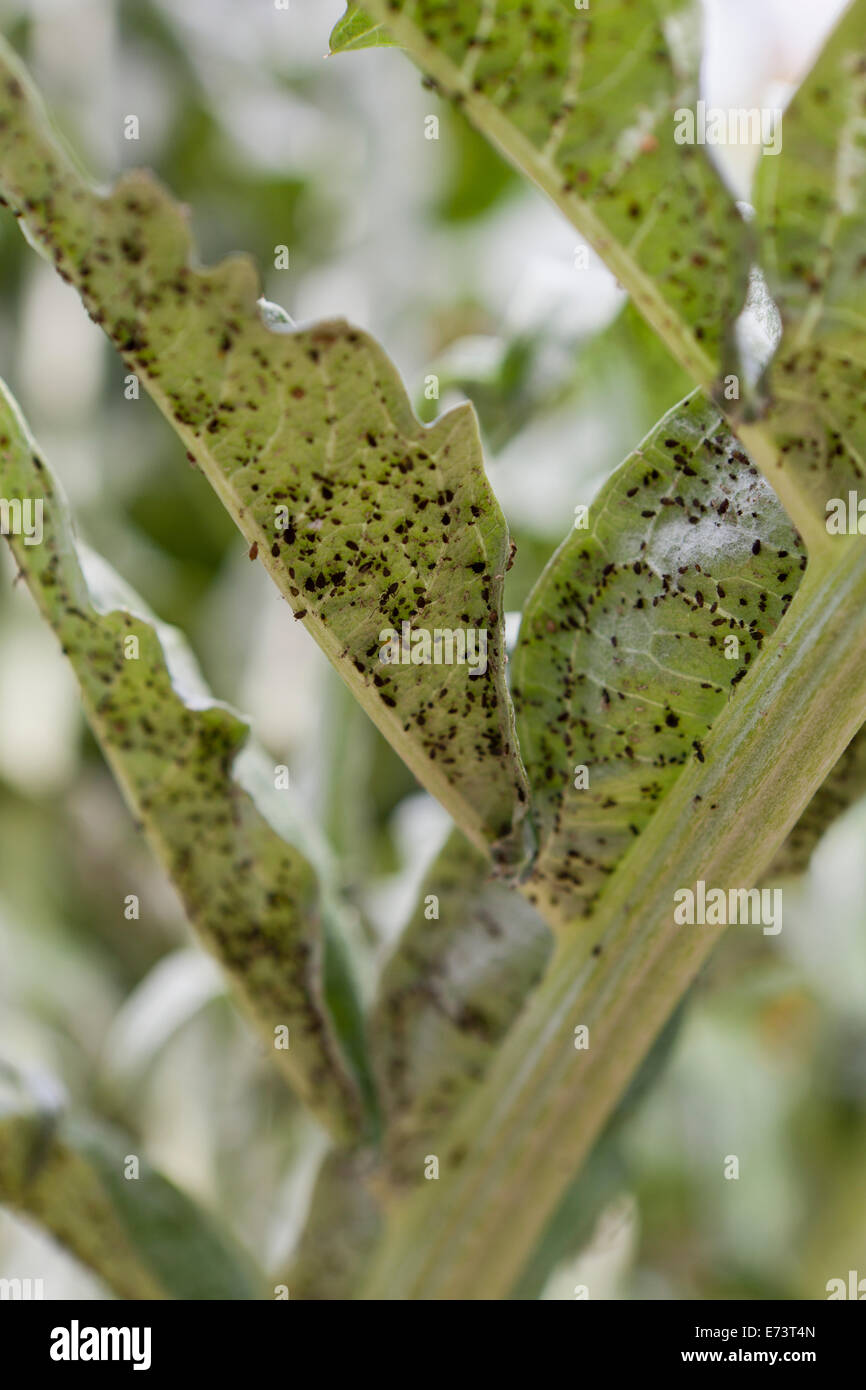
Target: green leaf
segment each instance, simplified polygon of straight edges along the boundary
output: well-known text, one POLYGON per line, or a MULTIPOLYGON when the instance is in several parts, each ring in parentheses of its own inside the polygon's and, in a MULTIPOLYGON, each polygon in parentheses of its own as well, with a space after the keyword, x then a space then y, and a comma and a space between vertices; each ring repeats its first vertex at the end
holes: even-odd
MULTIPOLYGON (((510 1, 368 0, 369 15, 382 22, 444 95, 453 98, 482 133, 553 200, 611 269, 636 306, 692 380, 719 401, 752 460, 767 477, 812 554, 825 549, 824 510, 826 487, 815 506, 816 475, 827 465, 837 476, 845 474, 847 447, 837 434, 848 429, 859 370, 854 353, 845 353, 831 434, 821 422, 823 399, 793 402, 766 420, 766 396, 751 389, 739 360, 734 326, 745 304, 755 239, 702 144, 690 142, 689 118, 696 110, 701 43, 700 0, 654 0, 653 5, 597 0, 584 12, 558 0, 530 0, 517 6, 510 1), (737 392, 728 405, 728 377, 737 377, 737 392), (789 456, 801 457, 801 465, 784 467, 789 456)), ((842 178, 863 187, 858 132, 852 120, 842 148, 842 178)), ((775 166, 796 226, 802 192, 797 170, 781 179, 782 159, 763 158, 763 175, 770 180, 775 166)), ((833 153, 829 121, 824 146, 815 159, 815 173, 829 187, 833 153)), ((862 22, 864 0, 857 1, 848 24, 847 54, 862 22)), ((808 352, 790 371, 811 376, 818 370, 808 352)), ((813 266, 807 247, 795 270, 808 278, 813 266)), ((852 453, 864 457, 853 437, 852 453)))
POLYGON ((770 289, 782 316, 784 332, 764 383, 771 407, 767 423, 781 449, 778 464, 806 492, 823 523, 832 498, 848 500, 848 489, 864 490, 866 470, 866 413, 863 408, 866 368, 861 348, 866 320, 866 78, 863 54, 866 37, 866 0, 855 0, 827 43, 819 59, 783 117, 781 155, 762 159, 754 199, 762 235, 762 260, 770 289))
POLYGON ((574 529, 552 559, 526 605, 514 661, 514 698, 518 709, 520 740, 532 787, 540 846, 533 877, 546 904, 564 923, 591 914, 605 882, 687 765, 703 758, 702 741, 777 626, 799 584, 807 558, 773 493, 725 426, 718 410, 697 392, 669 413, 604 486, 589 512, 588 529, 574 529))
POLYGON ((140 600, 125 591, 102 560, 77 551, 64 499, 7 393, 0 386, 0 495, 42 506, 42 541, 32 545, 24 534, 6 536, 34 599, 59 639, 80 684, 86 715, 127 801, 180 894, 189 917, 207 947, 217 956, 298 1094, 336 1135, 352 1134, 361 1122, 357 1088, 325 1005, 323 975, 327 973, 326 926, 331 908, 308 857, 286 841, 270 822, 281 823, 281 794, 271 785, 271 803, 247 793, 234 766, 243 748, 244 777, 256 778, 255 752, 244 748, 249 732, 246 722, 207 693, 178 634, 152 620, 140 600), (289 1028, 289 1048, 275 1048, 275 1027, 289 1028))
POLYGON ((458 831, 451 835, 429 871, 410 920, 382 976, 370 1024, 370 1041, 385 1123, 385 1152, 393 1180, 417 1184, 423 1174, 426 1153, 436 1152, 436 1136, 483 1073, 533 985, 540 979, 550 954, 551 936, 546 925, 521 896, 489 878, 489 865, 458 831))
POLYGON ((619 0, 596 0, 583 12, 560 0, 489 0, 369 0, 365 8, 408 52, 443 95, 455 99, 478 128, 547 193, 607 263, 695 381, 709 388, 731 356, 730 328, 745 302, 749 265, 749 235, 741 214, 701 145, 676 143, 680 112, 695 108, 698 92, 701 11, 698 0, 657 0, 651 5, 622 4, 619 0))
POLYGON ((364 1151, 352 1153, 333 1151, 325 1156, 316 1179, 306 1223, 289 1270, 284 1279, 292 1300, 317 1301, 344 1301, 355 1296, 368 1259, 377 1244, 381 1228, 381 1214, 377 1201, 365 1184, 371 1167, 371 1156, 364 1151))
POLYGON ((383 25, 373 20, 357 6, 352 4, 344 15, 334 27, 331 33, 329 47, 331 55, 364 48, 382 46, 394 46, 394 42, 384 29, 383 25))
POLYGON ((247 1259, 203 1210, 139 1156, 134 1138, 93 1122, 63 1116, 56 1107, 46 1108, 41 1096, 45 1083, 41 1078, 27 1079, 4 1065, 0 1070, 0 1201, 39 1223, 84 1264, 97 1273, 116 1294, 125 1299, 240 1300, 260 1298, 263 1293, 247 1259), (139 1158, 138 1178, 125 1176, 130 1156, 139 1158))
POLYGON ((513 714, 506 684, 501 594, 510 551, 507 527, 485 476, 476 421, 470 405, 459 407, 428 428, 418 422, 391 362, 371 338, 339 320, 296 332, 258 305, 260 289, 252 262, 236 256, 211 269, 194 269, 186 215, 147 173, 128 173, 106 197, 93 192, 59 148, 37 97, 14 55, 0 46, 0 189, 24 224, 28 238, 54 261, 165 413, 273 579, 369 714, 424 786, 437 797, 481 849, 492 842, 502 859, 522 859, 523 839, 515 829, 525 812, 525 779, 515 744, 513 714), (403 632, 402 624, 486 644, 486 667, 464 664, 383 664, 384 630, 403 632))

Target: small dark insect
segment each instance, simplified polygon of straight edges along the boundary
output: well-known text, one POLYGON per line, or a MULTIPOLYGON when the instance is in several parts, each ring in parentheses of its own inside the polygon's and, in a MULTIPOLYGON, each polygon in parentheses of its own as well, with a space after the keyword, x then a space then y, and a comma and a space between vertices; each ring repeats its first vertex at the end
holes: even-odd
POLYGON ((258 546, 257 542, 253 542, 249 549, 248 557, 252 562, 257 558, 258 554, 258 546))
POLYGON ((698 759, 702 764, 705 760, 705 755, 700 741, 696 739, 693 742, 693 747, 696 753, 698 759))

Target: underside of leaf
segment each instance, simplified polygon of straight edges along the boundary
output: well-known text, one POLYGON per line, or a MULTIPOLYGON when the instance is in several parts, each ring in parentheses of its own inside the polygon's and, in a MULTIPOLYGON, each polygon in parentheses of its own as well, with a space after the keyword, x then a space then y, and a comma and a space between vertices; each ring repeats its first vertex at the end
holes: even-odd
POLYGON ((701 11, 697 0, 594 0, 586 10, 555 0, 369 0, 361 14, 353 5, 334 33, 337 50, 347 28, 363 32, 378 21, 403 46, 444 96, 453 98, 476 126, 549 195, 599 253, 695 380, 708 388, 732 359, 730 330, 746 299, 750 233, 732 198, 700 143, 677 143, 683 112, 694 111, 698 95, 701 11))
POLYGON ((588 529, 575 529, 551 560, 526 606, 514 662, 514 691, 521 745, 530 776, 540 847, 532 878, 563 921, 590 914, 606 881, 687 763, 703 757, 701 742, 783 616, 797 588, 807 557, 773 492, 730 433, 716 408, 697 392, 668 414, 604 487, 590 510, 588 529))
POLYGON ((461 406, 428 428, 417 422, 393 365, 371 338, 339 320, 301 331, 266 325, 258 306, 260 288, 253 264, 239 256, 206 271, 192 268, 189 227, 181 209, 147 173, 131 172, 105 197, 91 190, 56 144, 36 95, 15 58, 0 46, 0 187, 31 239, 54 261, 165 413, 276 583, 365 708, 424 786, 438 797, 481 849, 492 843, 501 859, 522 859, 526 787, 516 745, 505 671, 502 593, 510 546, 506 524, 485 476, 473 408, 461 406), (386 632, 399 635, 400 660, 383 660, 386 632))

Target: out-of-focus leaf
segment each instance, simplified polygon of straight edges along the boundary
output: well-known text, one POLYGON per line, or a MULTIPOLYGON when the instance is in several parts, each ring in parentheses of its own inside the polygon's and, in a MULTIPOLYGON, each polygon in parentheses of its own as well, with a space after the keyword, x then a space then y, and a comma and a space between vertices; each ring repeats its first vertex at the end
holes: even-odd
POLYGON ((239 256, 204 271, 190 266, 190 236, 184 213, 146 173, 131 172, 105 197, 91 190, 59 147, 21 64, 0 46, 0 187, 34 244, 55 262, 163 410, 278 586, 358 699, 424 786, 438 797, 481 848, 493 842, 504 859, 521 860, 526 792, 505 676, 502 591, 509 554, 508 531, 484 472, 477 426, 471 406, 459 407, 428 429, 417 422, 393 365, 373 340, 339 320, 301 331, 265 324, 257 306, 260 290, 253 264, 239 256), (383 664, 384 629, 402 633, 404 623, 432 632, 471 633, 486 646, 486 666, 470 676, 468 664, 383 664))
POLYGON ((443 136, 448 162, 445 181, 436 201, 436 214, 447 222, 463 222, 485 214, 499 202, 506 193, 513 192, 521 187, 521 181, 515 171, 460 113, 452 108, 445 108, 450 118, 444 127, 443 136))
POLYGON ((354 1132, 360 1120, 358 1094, 324 1001, 325 941, 323 897, 318 878, 307 857, 281 837, 233 775, 233 765, 249 734, 248 725, 205 691, 179 634, 152 621, 140 600, 126 593, 106 565, 91 558, 85 575, 62 496, 9 396, 0 390, 0 492, 42 512, 40 543, 31 545, 24 533, 6 537, 38 606, 56 632, 80 684, 88 720, 131 807, 180 894, 189 917, 209 949, 216 954, 302 1099, 339 1135, 354 1132), (276 1027, 287 1026, 289 1047, 276 1047, 276 1027))
POLYGON ((514 659, 514 689, 522 748, 531 781, 540 846, 533 874, 553 912, 567 921, 590 914, 604 884, 690 759, 702 758, 701 742, 787 609, 807 562, 804 552, 777 499, 724 424, 718 410, 698 392, 668 414, 605 485, 590 510, 587 529, 574 529, 549 563, 525 609, 514 659))
POLYGON ((62 1116, 56 1109, 46 1109, 32 1081, 4 1066, 0 1072, 0 1201, 39 1223, 84 1264, 96 1272, 115 1293, 126 1299, 239 1300, 261 1298, 262 1291, 248 1261, 206 1213, 138 1156, 134 1139, 96 1124, 62 1116), (132 1174, 131 1158, 138 1159, 138 1176, 132 1174))
MULTIPOLYGON (((506 342, 484 337, 454 342, 432 366, 438 376, 440 393, 456 387, 471 399, 479 417, 483 436, 496 455, 530 423, 561 409, 605 416, 605 432, 592 456, 593 472, 610 472, 632 446, 669 408, 689 391, 692 383, 628 300, 612 321, 600 332, 561 344, 557 369, 550 370, 551 342, 546 332, 521 333, 506 342)), ((521 517, 512 517, 511 525, 518 544, 517 567, 522 563, 521 517)), ((418 407, 424 417, 435 409, 436 401, 421 400, 418 407)), ((515 575, 510 571, 506 586, 507 594, 515 575)), ((506 608, 515 605, 507 596, 506 608)))
POLYGON ((483 5, 477 0, 368 0, 365 11, 401 44, 443 94, 456 100, 471 121, 552 198, 603 258, 696 381, 710 387, 728 354, 727 332, 745 301, 749 267, 748 232, 734 201, 700 143, 677 143, 676 135, 685 127, 679 113, 695 108, 698 96, 701 8, 697 0, 654 0, 653 5, 596 0, 585 11, 559 0, 491 0, 483 5))
POLYGON ((449 838, 426 877, 415 910, 382 976, 370 1027, 371 1046, 385 1124, 385 1149, 394 1178, 419 1181, 427 1152, 436 1152, 436 1137, 468 1091, 481 1077, 532 986, 541 977, 551 949, 551 935, 546 925, 520 895, 491 880, 485 859, 456 831, 449 838))
POLYGON ((370 1156, 363 1152, 355 1154, 333 1151, 325 1157, 317 1177, 306 1224, 286 1279, 291 1300, 343 1301, 355 1296, 368 1257, 375 1247, 381 1228, 381 1215, 378 1203, 366 1185, 370 1164, 370 1156))
POLYGON ((854 0, 782 119, 782 149, 776 157, 762 159, 754 197, 762 238, 762 260, 770 290, 782 316, 783 334, 764 383, 771 405, 768 423, 779 445, 778 465, 807 494, 822 522, 830 499, 843 499, 847 507, 849 489, 863 489, 866 478, 866 416, 863 406, 866 378, 862 347, 866 317, 866 0, 854 0))

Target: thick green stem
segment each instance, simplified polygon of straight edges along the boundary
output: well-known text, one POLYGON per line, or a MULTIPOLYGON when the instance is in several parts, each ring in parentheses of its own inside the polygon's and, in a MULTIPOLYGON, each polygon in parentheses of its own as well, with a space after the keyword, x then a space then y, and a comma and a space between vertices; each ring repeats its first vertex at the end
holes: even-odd
POLYGON ((531 999, 480 1090, 439 1144, 440 1175, 391 1212, 389 1232, 364 1294, 375 1299, 496 1299, 507 1295, 551 1213, 660 1028, 724 929, 674 924, 674 893, 703 879, 708 886, 749 887, 759 880, 795 821, 866 717, 866 550, 860 541, 841 542, 836 564, 811 564, 789 612, 752 674, 718 720, 705 746, 705 761, 689 768, 617 873, 590 927, 582 923, 564 935, 548 974, 531 999), (588 1050, 574 1049, 574 1028, 583 1023, 591 1030, 588 1050))

